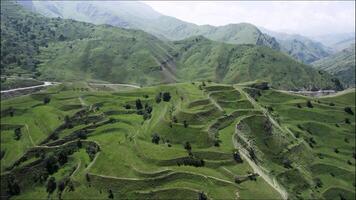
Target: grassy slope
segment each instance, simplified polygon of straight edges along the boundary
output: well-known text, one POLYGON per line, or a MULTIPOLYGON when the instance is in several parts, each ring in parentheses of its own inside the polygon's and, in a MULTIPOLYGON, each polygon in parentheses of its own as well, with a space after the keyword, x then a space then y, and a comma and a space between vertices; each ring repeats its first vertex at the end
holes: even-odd
POLYGON ((308 66, 302 64, 277 51, 272 50, 268 48, 250 45, 230 45, 222 43, 213 42, 202 37, 195 37, 175 43, 181 53, 178 58, 179 62, 178 68, 181 69, 179 76, 189 78, 186 80, 203 79, 208 79, 228 83, 239 83, 258 79, 267 81, 271 83, 273 87, 286 89, 301 88, 310 89, 314 87, 319 88, 328 88, 331 84, 331 77, 325 74, 313 70, 308 66))
POLYGON ((314 62, 313 65, 316 69, 321 69, 326 71, 334 75, 340 79, 341 81, 350 86, 356 85, 355 84, 355 44, 354 44, 349 47, 335 54, 321 60, 314 62))

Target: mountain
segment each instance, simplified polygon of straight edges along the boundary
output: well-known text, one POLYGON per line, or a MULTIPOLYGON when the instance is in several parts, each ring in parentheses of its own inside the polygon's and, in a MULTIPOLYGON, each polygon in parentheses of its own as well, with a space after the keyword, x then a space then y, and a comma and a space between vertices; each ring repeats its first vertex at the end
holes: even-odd
POLYGON ((296 34, 290 34, 275 32, 261 27, 260 29, 265 33, 275 38, 279 44, 282 51, 286 53, 296 59, 304 63, 308 64, 325 57, 330 55, 332 52, 331 48, 325 46, 321 43, 300 35, 296 34))
POLYGON ((337 52, 349 47, 351 44, 355 43, 355 33, 340 33, 338 34, 329 34, 312 37, 312 39, 318 41, 331 48, 335 51, 333 52, 337 52))
POLYGON ((86 80, 94 81, 98 80, 116 83, 134 83, 143 85, 200 80, 210 80, 225 83, 237 83, 247 81, 253 81, 257 79, 268 81, 274 87, 284 89, 340 88, 328 73, 319 73, 308 66, 304 65, 277 51, 270 48, 256 45, 236 45, 213 41, 201 36, 193 37, 180 41, 172 42, 160 40, 156 37, 139 30, 125 29, 107 25, 97 25, 60 18, 47 18, 24 10, 17 5, 13 5, 8 2, 2 4, 2 45, 2 69, 6 74, 19 73, 23 70, 31 72, 45 80, 67 81, 86 80), (34 63, 30 68, 29 62, 34 63))
POLYGON ((317 69, 319 69, 324 70, 334 75, 339 78, 342 82, 349 86, 355 86, 355 44, 352 44, 350 47, 330 56, 320 60, 313 63, 311 64, 317 69))
POLYGON ((258 28, 253 25, 245 23, 237 24, 232 24, 217 27, 208 25, 200 26, 182 21, 172 17, 162 15, 156 12, 146 4, 139 2, 132 1, 128 2, 114 1, 63 1, 32 1, 32 4, 26 1, 24 5, 34 11, 50 17, 56 17, 72 19, 98 24, 108 24, 124 28, 139 29, 157 36, 161 38, 165 38, 171 40, 181 40, 193 36, 202 35, 213 40, 236 44, 253 44, 267 46, 279 50, 279 46, 275 39, 261 32, 258 28))

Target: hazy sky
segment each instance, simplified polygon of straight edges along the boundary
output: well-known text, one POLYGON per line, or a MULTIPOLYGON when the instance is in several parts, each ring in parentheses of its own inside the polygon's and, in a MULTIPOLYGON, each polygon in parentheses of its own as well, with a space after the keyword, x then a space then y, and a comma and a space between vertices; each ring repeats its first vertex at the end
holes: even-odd
POLYGON ((163 14, 175 17, 182 20, 198 24, 223 25, 233 23, 248 22, 272 30, 293 33, 297 33, 311 36, 336 33, 355 32, 355 1, 331 1, 315 2, 301 1, 285 2, 277 1, 273 2, 261 1, 224 1, 143 1, 157 11, 163 14))

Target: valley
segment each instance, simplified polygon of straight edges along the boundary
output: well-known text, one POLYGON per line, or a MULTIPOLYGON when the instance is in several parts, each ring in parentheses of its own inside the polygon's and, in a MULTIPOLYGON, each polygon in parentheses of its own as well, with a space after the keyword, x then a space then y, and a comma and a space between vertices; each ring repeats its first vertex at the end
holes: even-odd
POLYGON ((306 37, 302 31, 324 33, 317 29, 316 23, 324 24, 330 18, 320 19, 326 8, 331 9, 329 4, 342 4, 346 2, 303 2, 302 11, 298 2, 178 2, 170 12, 192 14, 201 13, 194 5, 207 8, 198 19, 212 18, 224 21, 223 25, 199 25, 157 12, 149 4, 160 7, 173 2, 77 1, 10 1, 1 1, 1 28, 0 175, 0 197, 5 200, 22 199, 189 199, 210 200, 215 199, 352 200, 356 199, 355 80, 355 35, 334 31, 327 35, 306 37), (299 34, 274 31, 249 23, 254 19, 272 27, 278 24, 277 30, 295 26, 295 18, 289 23, 282 23, 284 18, 297 17, 299 34), (236 14, 250 16, 247 23, 225 23, 236 14), (281 15, 289 5, 291 9, 288 15, 281 15), (313 3, 320 6, 318 12, 314 11, 313 3), (268 19, 262 16, 269 8, 268 19), (301 28, 306 25, 310 26, 308 31, 301 28), (303 11, 313 9, 313 14, 303 11), (231 17, 223 18, 230 11, 231 17), (178 10, 184 4, 186 9, 178 10), (218 6, 224 6, 224 13, 218 6))

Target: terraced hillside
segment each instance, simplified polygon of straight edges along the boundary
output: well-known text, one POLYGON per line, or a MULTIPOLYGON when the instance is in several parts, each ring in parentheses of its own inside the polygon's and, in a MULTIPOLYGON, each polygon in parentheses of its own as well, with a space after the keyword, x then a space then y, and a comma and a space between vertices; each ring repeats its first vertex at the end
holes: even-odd
POLYGON ((237 85, 226 85, 204 82, 186 83, 154 86, 137 89, 121 88, 112 88, 83 83, 62 84, 34 94, 1 101, 1 197, 19 199, 25 198, 34 199, 43 198, 86 199, 90 198, 101 199, 111 198, 118 199, 170 199, 174 198, 187 199, 255 199, 338 198, 350 199, 354 198, 355 176, 355 120, 354 91, 332 97, 312 99, 265 88, 263 84, 237 85))

